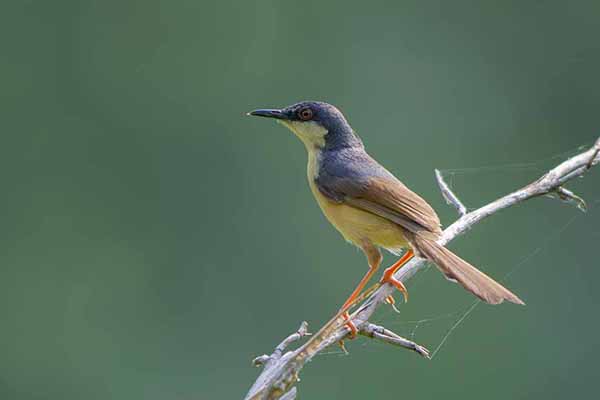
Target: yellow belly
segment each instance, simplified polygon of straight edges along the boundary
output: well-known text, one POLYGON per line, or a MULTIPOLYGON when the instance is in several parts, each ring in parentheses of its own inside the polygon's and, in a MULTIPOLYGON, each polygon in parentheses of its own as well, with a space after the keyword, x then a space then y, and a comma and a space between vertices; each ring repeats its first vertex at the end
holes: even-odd
POLYGON ((351 206, 335 203, 329 200, 320 193, 320 192, 309 175, 309 183, 312 192, 324 214, 327 218, 343 236, 347 240, 358 246, 360 246, 366 240, 378 246, 389 250, 396 253, 407 246, 401 227, 394 223, 386 219, 351 206))

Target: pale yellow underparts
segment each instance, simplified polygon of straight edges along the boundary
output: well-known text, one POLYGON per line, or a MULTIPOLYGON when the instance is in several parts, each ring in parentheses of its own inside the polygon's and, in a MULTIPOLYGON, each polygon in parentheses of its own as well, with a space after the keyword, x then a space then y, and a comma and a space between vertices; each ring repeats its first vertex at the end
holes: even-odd
POLYGON ((371 213, 342 203, 337 203, 330 200, 321 193, 316 185, 315 180, 318 176, 321 154, 321 150, 324 146, 327 130, 314 122, 282 121, 305 145, 308 154, 307 175, 309 186, 316 200, 325 216, 342 235, 345 239, 359 247, 369 246, 371 244, 384 248, 396 254, 407 246, 401 227, 395 223, 371 213))

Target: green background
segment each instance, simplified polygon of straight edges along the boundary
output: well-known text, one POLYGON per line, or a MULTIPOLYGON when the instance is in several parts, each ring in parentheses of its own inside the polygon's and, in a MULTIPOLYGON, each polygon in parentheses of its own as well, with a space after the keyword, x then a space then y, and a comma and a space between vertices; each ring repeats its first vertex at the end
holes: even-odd
MULTIPOLYGON (((600 3, 596 1, 381 2, 349 1, 13 1, 0 4, 0 178, 3 186, 0 198, 0 399, 240 399, 260 372, 249 364, 254 356, 268 352, 305 318, 314 330, 330 317, 367 268, 362 254, 349 246, 323 218, 306 185, 304 146, 286 130, 268 120, 244 117, 253 108, 282 106, 304 99, 325 100, 341 107, 372 154, 435 207, 446 226, 457 217, 441 198, 433 178, 433 168, 442 169, 468 207, 477 207, 532 180, 600 135, 600 3)), ((450 247, 510 287, 527 302, 527 307, 479 305, 452 333, 433 361, 362 338, 348 344, 348 357, 335 348, 306 366, 299 389, 303 399, 348 399, 369 398, 552 399, 596 397, 600 351, 598 244, 600 240, 600 171, 568 186, 590 202, 589 214, 545 197, 500 213, 471 230, 450 247)), ((431 268, 408 283, 411 299, 399 315, 383 308, 373 320, 434 349, 474 299, 431 268)))

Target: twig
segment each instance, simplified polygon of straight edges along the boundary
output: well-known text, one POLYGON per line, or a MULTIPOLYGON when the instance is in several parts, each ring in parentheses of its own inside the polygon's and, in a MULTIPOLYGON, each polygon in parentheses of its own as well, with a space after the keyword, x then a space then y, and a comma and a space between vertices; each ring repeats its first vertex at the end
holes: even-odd
POLYGON ((460 216, 464 216, 467 212, 467 208, 464 205, 452 191, 447 184, 443 178, 441 172, 437 169, 435 169, 435 176, 439 187, 443 197, 446 200, 447 204, 454 206, 457 210, 460 216))
POLYGON ((595 143, 593 147, 596 150, 590 158, 589 161, 586 166, 587 169, 590 169, 594 164, 594 162, 599 162, 597 161, 597 157, 600 152, 600 137, 595 143))
POLYGON ((280 359, 282 355, 284 350, 292 343, 296 341, 305 336, 309 336, 311 335, 308 331, 308 323, 304 320, 297 331, 286 338, 275 348, 274 352, 270 356, 266 355, 262 355, 257 357, 252 361, 253 365, 257 366, 261 366, 267 364, 271 361, 276 361, 280 359))
POLYGON ((412 341, 402 337, 387 329, 381 326, 369 323, 363 325, 359 331, 359 334, 379 340, 389 344, 402 347, 414 351, 418 354, 426 358, 430 358, 429 350, 422 346, 412 341))
POLYGON ((308 331, 308 323, 305 321, 303 321, 300 326, 296 333, 292 334, 282 341, 276 348, 271 358, 279 359, 283 353, 284 350, 292 343, 296 341, 305 336, 312 335, 308 331))
MULTIPOLYGON (((283 351, 292 343, 302 338, 302 337, 311 335, 308 331, 308 323, 304 320, 300 325, 299 329, 294 333, 285 338, 275 349, 271 355, 262 355, 255 358, 252 362, 255 366, 264 366, 264 369, 250 390, 250 392, 267 384, 271 384, 273 393, 280 395, 275 398, 294 400, 296 396, 296 388, 289 389, 284 387, 278 390, 278 387, 272 384, 273 379, 280 373, 287 360, 292 353, 290 352, 283 355, 283 351)), ((297 374, 293 378, 297 380, 297 374)))
MULTIPOLYGON (((532 183, 471 212, 465 214, 444 230, 438 241, 441 245, 445 245, 487 217, 507 208, 536 197, 554 193, 568 181, 582 175, 592 167, 600 163, 600 137, 593 147, 563 162, 532 183)), ((261 400, 266 399, 281 399, 283 395, 294 389, 299 373, 306 363, 326 347, 343 339, 348 335, 349 331, 344 325, 344 319, 337 314, 318 331, 314 336, 298 349, 286 353, 278 361, 270 360, 263 371, 247 394, 245 399, 261 400)), ((350 317, 360 332, 365 330, 369 325, 368 320, 377 308, 394 289, 390 284, 377 287, 350 317)), ((394 277, 404 283, 426 265, 425 260, 415 258, 398 270, 394 277)), ((454 194, 453 206, 461 203, 454 194)), ((396 338, 392 335, 382 333, 381 335, 396 338)))

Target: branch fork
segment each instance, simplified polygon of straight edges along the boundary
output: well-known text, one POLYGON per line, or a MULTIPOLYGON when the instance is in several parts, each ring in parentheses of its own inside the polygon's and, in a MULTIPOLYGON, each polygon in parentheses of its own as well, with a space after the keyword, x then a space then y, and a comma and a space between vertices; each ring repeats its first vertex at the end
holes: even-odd
POLYGON ((428 349, 412 341, 402 337, 396 334, 390 330, 378 325, 368 323, 363 325, 359 331, 359 334, 381 341, 385 343, 415 351, 418 354, 426 358, 430 359, 430 353, 428 349))

